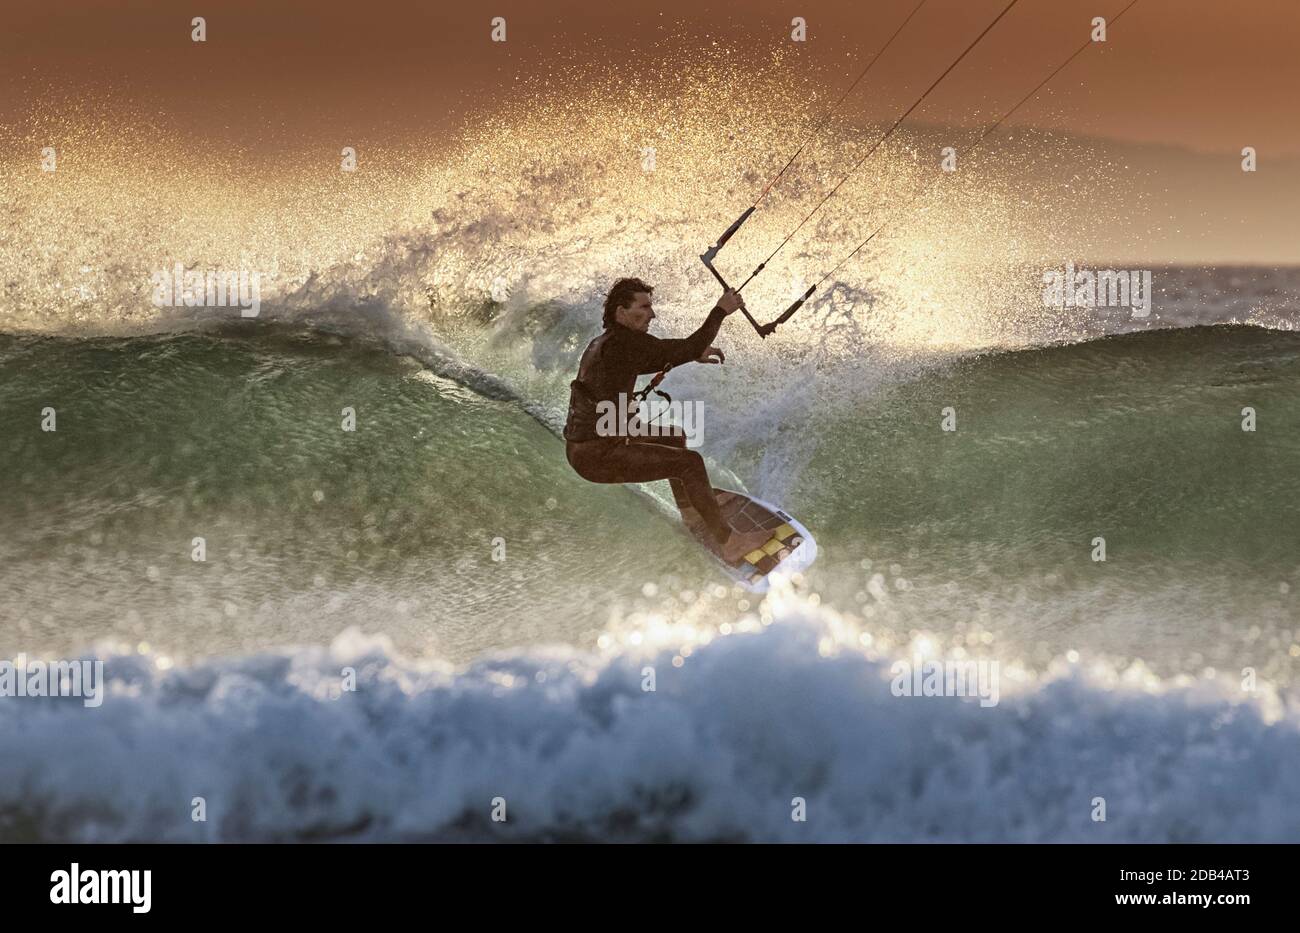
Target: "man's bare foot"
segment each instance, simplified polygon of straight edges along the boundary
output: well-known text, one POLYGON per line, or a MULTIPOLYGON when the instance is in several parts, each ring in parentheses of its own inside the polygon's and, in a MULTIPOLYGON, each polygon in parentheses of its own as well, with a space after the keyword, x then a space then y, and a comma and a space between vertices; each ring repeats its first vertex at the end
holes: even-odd
POLYGON ((742 533, 733 530, 726 543, 722 545, 719 552, 723 559, 729 563, 734 563, 738 561, 750 552, 763 546, 772 538, 772 531, 760 530, 742 533))

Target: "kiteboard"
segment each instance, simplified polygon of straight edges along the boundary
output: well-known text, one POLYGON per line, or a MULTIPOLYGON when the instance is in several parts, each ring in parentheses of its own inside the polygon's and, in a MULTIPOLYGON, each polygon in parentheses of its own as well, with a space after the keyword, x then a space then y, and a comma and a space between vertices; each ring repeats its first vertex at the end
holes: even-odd
POLYGON ((748 553, 734 563, 725 561, 706 544, 711 535, 698 516, 685 521, 686 528, 701 542, 729 576, 750 592, 761 593, 768 589, 773 575, 786 576, 806 570, 817 557, 817 544, 804 525, 777 506, 735 491, 714 488, 714 493, 724 520, 735 530, 743 532, 766 528, 773 533, 766 544, 748 553))

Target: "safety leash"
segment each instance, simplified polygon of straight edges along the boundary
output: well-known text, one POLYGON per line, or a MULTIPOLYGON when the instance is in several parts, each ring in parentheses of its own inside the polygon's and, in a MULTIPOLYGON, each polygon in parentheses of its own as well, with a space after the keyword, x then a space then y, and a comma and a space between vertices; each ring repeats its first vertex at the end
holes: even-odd
MULTIPOLYGON (((673 402, 671 396, 658 388, 667 374, 674 366, 669 365, 654 375, 649 383, 639 391, 633 393, 632 397, 637 403, 637 409, 646 400, 651 392, 665 399, 669 403, 673 402)), ((663 409, 645 424, 653 424, 667 409, 663 409)))

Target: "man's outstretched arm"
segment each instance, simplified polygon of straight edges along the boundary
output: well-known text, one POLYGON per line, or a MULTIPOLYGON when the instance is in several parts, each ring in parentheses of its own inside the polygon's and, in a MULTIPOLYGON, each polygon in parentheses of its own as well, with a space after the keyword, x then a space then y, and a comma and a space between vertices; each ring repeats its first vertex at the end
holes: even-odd
POLYGON ((708 351, 726 316, 743 306, 743 298, 735 291, 727 291, 722 297, 699 328, 687 338, 661 339, 648 334, 637 333, 631 347, 637 374, 655 373, 668 367, 699 360, 708 351))

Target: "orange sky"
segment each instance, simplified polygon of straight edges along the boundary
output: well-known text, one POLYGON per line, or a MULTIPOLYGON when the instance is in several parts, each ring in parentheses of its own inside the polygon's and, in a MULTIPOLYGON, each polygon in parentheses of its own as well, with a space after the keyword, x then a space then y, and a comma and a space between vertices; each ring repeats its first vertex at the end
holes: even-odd
MULTIPOLYGON (((560 64, 603 54, 614 68, 635 68, 671 45, 726 43, 743 57, 779 46, 796 51, 790 65, 824 75, 829 87, 841 88, 914 5, 915 0, 672 0, 628 7, 605 0, 496 0, 490 9, 475 3, 328 0, 294 3, 236 0, 179 7, 171 0, 10 5, 0 43, 0 120, 17 120, 43 96, 88 95, 109 87, 118 101, 157 110, 187 132, 337 131, 391 133, 444 126, 472 116, 476 108, 509 91, 517 76, 549 72, 560 64), (189 42, 189 17, 195 12, 206 14, 210 40, 202 47, 189 42), (810 41, 798 47, 788 41, 789 20, 797 13, 808 20, 810 41), (488 19, 505 15, 510 32, 505 46, 488 42, 488 19)), ((1017 119, 1054 128, 1228 153, 1253 144, 1264 156, 1299 155, 1300 3, 1295 0, 1141 0, 1116 28, 1104 55, 1082 58, 1055 82, 1048 106, 1031 106, 1017 119)), ((961 121, 983 102, 991 107, 1033 84, 1081 40, 1092 16, 1117 12, 1125 0, 1022 0, 935 100, 931 119, 961 121)), ((943 66, 1002 7, 1004 0, 930 0, 871 78, 880 119, 893 115, 889 107, 943 66)))
MULTIPOLYGON (((58 4, 11 4, 0 44, 0 154, 17 127, 22 150, 61 141, 59 123, 92 125, 91 140, 147 123, 194 152, 248 153, 265 165, 293 164, 296 151, 411 144, 422 154, 488 124, 495 110, 532 101, 538 92, 565 100, 568 88, 604 93, 603 69, 638 80, 647 95, 676 102, 670 78, 703 67, 727 67, 728 101, 753 101, 789 75, 790 93, 765 110, 767 149, 742 154, 739 168, 761 174, 780 164, 788 151, 780 134, 788 114, 790 145, 849 83, 913 8, 918 0, 662 0, 633 8, 607 0, 495 0, 489 8, 475 3, 230 0, 181 8, 172 0, 67 0, 58 4), (190 18, 198 11, 207 17, 208 42, 190 42, 190 18), (797 14, 808 21, 808 42, 790 42, 790 21, 797 14), (490 42, 491 16, 507 17, 508 42, 490 42)), ((1090 48, 1010 121, 1080 136, 1106 137, 1107 161, 1125 172, 1127 189, 1110 192, 1134 205, 1122 225, 1089 216, 1086 201, 1069 220, 1087 254, 1139 256, 1150 261, 1300 263, 1300 53, 1300 0, 1141 0, 1113 28, 1105 47, 1090 48), (1260 171, 1247 176, 1238 166, 1244 145, 1258 150, 1260 171)), ((1021 0, 908 123, 980 128, 1022 97, 1087 38, 1093 16, 1113 17, 1128 0, 1021 0)), ((841 110, 850 119, 892 122, 999 12, 1007 0, 929 0, 841 110)), ((1066 168, 1030 158, 1013 171, 1062 175, 1066 168)), ((1069 171, 1089 175, 1095 166, 1080 163, 1069 171)))

